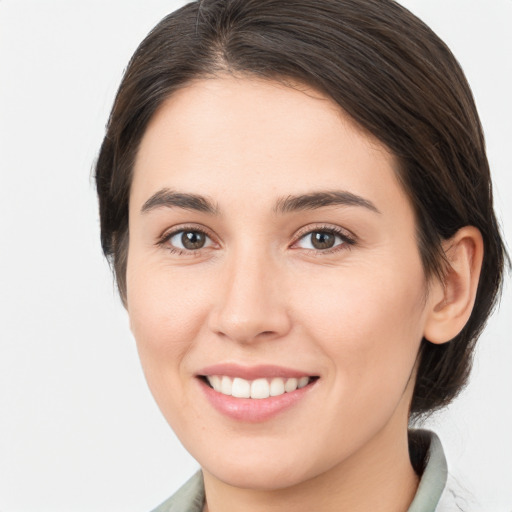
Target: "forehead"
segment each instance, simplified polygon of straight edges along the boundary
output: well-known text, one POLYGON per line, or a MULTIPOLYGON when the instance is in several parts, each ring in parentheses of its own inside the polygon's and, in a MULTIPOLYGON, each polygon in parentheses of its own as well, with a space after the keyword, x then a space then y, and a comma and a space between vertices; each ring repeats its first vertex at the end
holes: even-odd
POLYGON ((131 198, 140 204, 159 188, 189 189, 231 200, 243 194, 246 201, 258 197, 308 192, 312 189, 347 189, 359 195, 375 192, 384 193, 386 189, 399 187, 395 174, 398 166, 395 157, 376 139, 362 130, 334 101, 315 90, 300 84, 287 85, 275 81, 227 76, 226 77, 198 80, 176 92, 161 106, 149 124, 140 145, 135 164, 131 198))

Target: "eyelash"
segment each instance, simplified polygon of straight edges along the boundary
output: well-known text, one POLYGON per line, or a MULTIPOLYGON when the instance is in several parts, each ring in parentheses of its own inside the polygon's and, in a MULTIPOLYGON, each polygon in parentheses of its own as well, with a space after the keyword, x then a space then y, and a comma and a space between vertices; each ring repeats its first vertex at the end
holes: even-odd
POLYGON ((168 243, 175 235, 185 232, 189 232, 200 233, 212 240, 213 238, 206 229, 196 226, 187 226, 185 225, 166 233, 158 240, 156 245, 163 247, 167 250, 172 254, 191 256, 199 255, 200 251, 204 248, 193 250, 184 250, 173 246, 168 243))
POLYGON ((314 233, 327 233, 339 237, 343 242, 331 248, 322 250, 318 249, 303 249, 317 256, 323 256, 332 254, 343 250, 347 250, 356 243, 355 237, 349 235, 347 231, 335 226, 321 225, 323 226, 308 227, 299 231, 292 246, 296 244, 305 237, 314 233))
MULTIPOLYGON (((313 228, 308 227, 303 230, 298 232, 292 245, 296 244, 305 237, 314 233, 327 233, 339 237, 343 242, 329 249, 322 250, 318 249, 303 249, 308 252, 319 256, 331 254, 335 253, 341 250, 348 250, 351 246, 355 245, 356 241, 353 237, 348 235, 346 231, 334 226, 325 226, 316 226, 313 228)), ((168 243, 174 236, 180 233, 189 232, 200 233, 212 240, 213 238, 206 229, 197 226, 180 226, 180 227, 164 234, 156 243, 157 246, 164 247, 172 254, 191 256, 195 256, 199 254, 203 248, 192 250, 184 250, 173 246, 168 243)))

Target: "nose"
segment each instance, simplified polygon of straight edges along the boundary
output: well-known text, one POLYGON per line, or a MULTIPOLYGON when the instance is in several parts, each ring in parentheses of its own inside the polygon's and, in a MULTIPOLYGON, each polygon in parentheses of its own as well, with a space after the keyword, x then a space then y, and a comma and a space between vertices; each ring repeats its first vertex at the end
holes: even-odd
POLYGON ((226 261, 218 280, 219 286, 216 296, 217 300, 210 313, 209 320, 209 329, 219 335, 240 343, 249 343, 261 340, 270 340, 282 337, 291 329, 291 323, 287 309, 286 298, 283 288, 282 274, 277 263, 272 261, 268 254, 263 252, 257 253, 233 255, 226 261))

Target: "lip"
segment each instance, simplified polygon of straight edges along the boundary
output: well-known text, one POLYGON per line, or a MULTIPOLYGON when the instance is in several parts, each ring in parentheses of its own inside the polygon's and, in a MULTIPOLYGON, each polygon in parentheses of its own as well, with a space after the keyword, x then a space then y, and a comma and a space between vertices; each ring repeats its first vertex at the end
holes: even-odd
POLYGON ((262 365, 247 367, 235 364, 218 364, 204 368, 197 374, 196 379, 207 401, 221 414, 233 420, 249 423, 257 423, 269 420, 298 404, 315 388, 318 378, 314 380, 304 387, 288 393, 263 399, 238 398, 220 393, 211 388, 202 377, 209 375, 223 375, 231 377, 239 377, 249 380, 278 377, 289 378, 299 378, 303 376, 316 377, 308 372, 272 365, 262 365))
POLYGON ((239 377, 248 380, 254 380, 258 378, 272 378, 276 377, 289 378, 299 378, 304 376, 313 377, 314 375, 304 371, 273 365, 266 365, 246 366, 230 363, 223 363, 206 367, 197 372, 197 376, 204 376, 221 375, 234 378, 239 377))

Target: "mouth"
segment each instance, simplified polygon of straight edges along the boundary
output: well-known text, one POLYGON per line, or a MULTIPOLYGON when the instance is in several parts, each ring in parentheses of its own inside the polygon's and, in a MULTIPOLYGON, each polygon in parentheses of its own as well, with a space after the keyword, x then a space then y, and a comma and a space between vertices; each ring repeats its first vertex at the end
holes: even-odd
POLYGON ((300 403, 313 404, 306 397, 315 393, 316 384, 320 377, 301 370, 272 365, 264 365, 249 366, 231 363, 221 363, 203 368, 197 373, 196 377, 205 398, 217 411, 230 420, 249 423, 259 423, 264 422, 290 409, 298 407, 300 403))
POLYGON ((268 378, 262 377, 251 380, 225 375, 200 375, 199 378, 208 386, 215 391, 223 395, 238 398, 259 400, 266 399, 273 397, 278 397, 287 393, 291 393, 310 385, 318 379, 318 376, 284 377, 278 377, 268 378))

